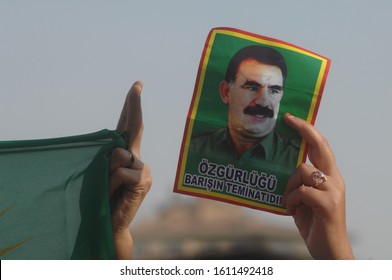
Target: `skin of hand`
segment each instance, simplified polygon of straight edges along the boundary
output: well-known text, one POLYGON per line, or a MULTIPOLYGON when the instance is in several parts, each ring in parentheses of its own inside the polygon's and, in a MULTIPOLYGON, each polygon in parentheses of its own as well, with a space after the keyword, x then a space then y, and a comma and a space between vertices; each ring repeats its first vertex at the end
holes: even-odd
POLYGON ((133 240, 129 227, 144 198, 148 192, 152 184, 152 180, 149 167, 140 160, 140 149, 143 131, 143 125, 141 103, 141 93, 143 85, 141 81, 137 81, 132 86, 127 95, 116 130, 128 131, 129 151, 119 148, 114 149, 111 156, 110 165, 110 180, 109 184, 110 196, 113 204, 112 211, 112 228, 116 257, 118 259, 133 259, 133 240), (134 161, 131 167, 130 153, 134 155, 134 161))
POLYGON ((304 163, 299 166, 291 177, 289 178, 284 196, 284 203, 288 210, 289 214, 293 216, 296 225, 312 257, 316 259, 352 259, 354 258, 346 227, 345 198, 345 184, 336 164, 335 158, 331 149, 326 139, 310 124, 305 121, 290 114, 285 114, 284 119, 288 125, 297 130, 307 143, 309 148, 308 153, 309 159, 313 166, 304 163), (327 181, 315 187, 311 174, 314 170, 319 170, 323 172, 327 179, 327 181))

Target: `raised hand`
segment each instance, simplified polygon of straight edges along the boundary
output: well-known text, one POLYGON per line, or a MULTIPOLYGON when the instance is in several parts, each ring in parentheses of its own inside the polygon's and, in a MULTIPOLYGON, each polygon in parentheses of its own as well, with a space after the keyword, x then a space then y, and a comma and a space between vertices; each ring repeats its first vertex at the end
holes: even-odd
POLYGON ((301 235, 305 242, 311 255, 316 259, 354 259, 346 227, 345 198, 345 183, 339 171, 332 151, 326 139, 310 124, 287 113, 284 118, 287 123, 299 132, 302 137, 306 140, 309 146, 309 158, 313 166, 309 164, 301 164, 289 179, 285 193, 285 204, 289 212, 293 217, 301 235), (314 171, 321 171, 321 182, 317 184, 311 176, 314 171))
POLYGON ((116 130, 127 131, 129 143, 129 150, 117 148, 112 152, 110 167, 110 195, 113 203, 112 212, 112 228, 116 254, 117 259, 132 259, 133 241, 129 227, 144 198, 148 192, 152 184, 152 180, 149 167, 141 161, 140 153, 140 149, 143 131, 143 125, 141 103, 142 82, 138 81, 134 83, 129 91, 124 104, 116 130))

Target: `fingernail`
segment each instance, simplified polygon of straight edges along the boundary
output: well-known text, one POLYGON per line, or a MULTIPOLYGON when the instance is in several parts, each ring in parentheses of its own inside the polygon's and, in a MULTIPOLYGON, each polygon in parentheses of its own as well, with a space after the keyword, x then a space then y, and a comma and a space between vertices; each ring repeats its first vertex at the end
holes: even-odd
POLYGON ((286 115, 286 116, 290 118, 294 118, 294 116, 290 113, 288 112, 284 114, 286 115))
POLYGON ((134 82, 133 86, 138 86, 143 87, 143 82, 139 80, 135 82, 134 82))

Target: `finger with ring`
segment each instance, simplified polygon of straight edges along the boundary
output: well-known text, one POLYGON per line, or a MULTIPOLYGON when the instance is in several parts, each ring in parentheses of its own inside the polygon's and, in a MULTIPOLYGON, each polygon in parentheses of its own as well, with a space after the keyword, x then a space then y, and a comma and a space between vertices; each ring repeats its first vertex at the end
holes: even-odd
POLYGON ((323 172, 317 170, 311 173, 311 175, 312 179, 314 183, 313 187, 316 187, 321 184, 326 182, 327 180, 327 179, 323 172))
POLYGON ((135 156, 131 151, 129 154, 129 159, 128 163, 126 167, 131 169, 133 166, 135 162, 135 156))

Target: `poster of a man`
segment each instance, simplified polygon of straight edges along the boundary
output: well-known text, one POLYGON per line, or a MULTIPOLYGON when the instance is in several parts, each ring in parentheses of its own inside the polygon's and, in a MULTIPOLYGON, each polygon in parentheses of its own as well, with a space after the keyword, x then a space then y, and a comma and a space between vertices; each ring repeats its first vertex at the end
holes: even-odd
POLYGON ((253 45, 240 49, 233 57, 229 63, 224 79, 219 86, 221 101, 228 106, 228 126, 211 132, 202 133, 192 138, 190 149, 195 153, 204 154, 204 158, 210 153, 220 154, 219 157, 227 157, 239 161, 252 158, 277 164, 277 163, 295 167, 298 159, 299 146, 289 140, 284 139, 275 131, 275 127, 280 105, 284 92, 284 82, 287 75, 287 67, 283 56, 277 51, 269 47, 258 45, 253 45))
POLYGON ((293 45, 274 39, 230 28, 216 28, 211 31, 207 39, 200 63, 198 75, 185 129, 174 190, 175 192, 218 200, 285 215, 286 211, 282 204, 282 195, 289 177, 295 169, 306 157, 306 145, 299 135, 282 122, 282 117, 287 111, 314 124, 320 102, 330 63, 328 59, 293 45))

